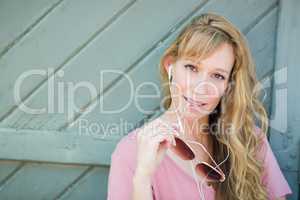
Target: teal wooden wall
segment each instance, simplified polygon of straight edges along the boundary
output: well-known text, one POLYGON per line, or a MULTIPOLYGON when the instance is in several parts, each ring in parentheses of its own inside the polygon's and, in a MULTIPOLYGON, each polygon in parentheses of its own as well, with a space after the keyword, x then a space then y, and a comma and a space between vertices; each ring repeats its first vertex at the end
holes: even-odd
MULTIPOLYGON (((264 84, 266 95, 264 104, 272 121, 272 128, 270 132, 270 141, 282 168, 294 192, 290 199, 297 199, 299 190, 299 118, 299 106, 296 102, 298 95, 296 75, 300 71, 296 64, 298 56, 296 52, 300 44, 295 38, 300 34, 299 16, 296 10, 300 8, 298 0, 279 1, 275 0, 253 0, 249 1, 231 0, 222 1, 218 0, 112 0, 108 1, 100 0, 0 0, 0 178, 0 199, 106 199, 108 174, 111 154, 117 143, 129 130, 121 129, 115 134, 106 134, 112 130, 112 126, 106 131, 83 134, 79 132, 79 122, 86 120, 90 123, 100 123, 104 125, 119 123, 121 119, 137 127, 145 121, 160 114, 159 107, 160 99, 144 99, 141 104, 141 108, 152 111, 147 114, 141 113, 132 101, 121 113, 109 114, 99 112, 99 106, 109 109, 116 109, 130 98, 130 86, 125 77, 112 73, 106 76, 102 84, 99 79, 101 70, 120 70, 126 73, 131 79, 135 88, 146 80, 159 86, 158 61, 166 46, 171 43, 182 28, 195 16, 208 11, 216 12, 227 17, 246 35, 257 65, 257 75, 264 84), (67 107, 62 109, 58 105, 59 99, 66 107, 72 100, 66 91, 62 96, 58 94, 59 83, 68 83, 81 84, 83 81, 96 87, 96 93, 90 94, 83 88, 76 90, 75 103, 80 110, 69 113, 67 107), (48 75, 35 75, 21 84, 20 97, 26 105, 32 108, 46 107, 49 112, 41 113, 26 113, 19 107, 20 103, 14 99, 13 91, 16 81, 21 74, 32 69, 48 72, 48 75), (276 109, 285 103, 287 115, 280 115, 285 111, 276 109), (53 94, 54 100, 49 109, 49 94, 53 94), (283 88, 287 95, 278 97, 283 88), (48 93, 52 85, 57 89, 48 93), (282 122, 288 118, 286 125, 282 122), (284 79, 286 73, 288 78, 284 79)), ((142 87, 141 94, 154 94, 153 87, 142 87)))

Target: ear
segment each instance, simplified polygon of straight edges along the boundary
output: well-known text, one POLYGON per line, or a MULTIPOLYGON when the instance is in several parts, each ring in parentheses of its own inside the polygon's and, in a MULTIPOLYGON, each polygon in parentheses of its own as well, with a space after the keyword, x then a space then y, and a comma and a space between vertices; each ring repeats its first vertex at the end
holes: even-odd
POLYGON ((167 56, 164 60, 163 64, 166 71, 168 72, 169 66, 174 63, 175 59, 174 60, 173 56, 169 56, 171 55, 167 56))

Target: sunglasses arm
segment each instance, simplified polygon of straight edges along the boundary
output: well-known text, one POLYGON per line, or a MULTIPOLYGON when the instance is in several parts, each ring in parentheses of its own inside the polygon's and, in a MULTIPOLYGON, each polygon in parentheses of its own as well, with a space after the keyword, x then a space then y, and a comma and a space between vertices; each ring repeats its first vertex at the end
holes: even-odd
MULTIPOLYGON (((214 163, 216 166, 215 165, 214 169, 219 168, 219 166, 225 162, 228 158, 229 157, 229 153, 227 153, 227 155, 225 159, 221 162, 218 164, 216 162, 211 155, 207 150, 204 145, 201 144, 201 143, 190 140, 187 140, 187 142, 195 144, 201 146, 202 149, 208 154, 210 158, 214 163)), ((221 171, 223 174, 222 170, 221 171)), ((227 152, 229 152, 228 150, 227 152)))

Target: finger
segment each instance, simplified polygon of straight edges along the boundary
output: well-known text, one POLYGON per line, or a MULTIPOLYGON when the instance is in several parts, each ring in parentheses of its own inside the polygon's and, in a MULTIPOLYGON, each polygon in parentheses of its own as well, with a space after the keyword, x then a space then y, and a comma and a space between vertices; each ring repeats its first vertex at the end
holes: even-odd
POLYGON ((159 144, 157 151, 157 155, 159 156, 164 153, 166 152, 166 151, 169 147, 169 145, 167 141, 165 139, 163 142, 159 144))
POLYGON ((157 134, 160 134, 168 136, 170 139, 170 143, 175 146, 176 144, 176 139, 175 141, 176 133, 172 132, 160 132, 157 134))
POLYGON ((174 134, 170 133, 161 131, 157 131, 156 133, 150 136, 149 135, 150 139, 151 139, 155 138, 159 136, 166 137, 170 137, 174 134))
POLYGON ((160 119, 161 126, 162 128, 166 128, 164 129, 170 131, 174 132, 178 132, 180 130, 178 124, 170 124, 172 125, 165 123, 167 122, 165 122, 161 120, 160 119))
POLYGON ((161 143, 160 141, 158 146, 157 153, 159 155, 161 155, 166 152, 167 149, 171 147, 171 143, 168 139, 164 139, 161 143))
POLYGON ((139 132, 139 138, 141 138, 143 140, 148 137, 155 134, 155 130, 154 132, 155 129, 153 127, 155 126, 152 124, 146 124, 139 132))
POLYGON ((180 134, 178 130, 174 129, 170 129, 168 130, 171 134, 172 132, 172 135, 176 136, 180 136, 180 134))
POLYGON ((169 147, 173 144, 173 140, 172 139, 173 135, 169 134, 159 134, 157 135, 151 139, 155 146, 159 146, 162 143, 164 146, 169 147))

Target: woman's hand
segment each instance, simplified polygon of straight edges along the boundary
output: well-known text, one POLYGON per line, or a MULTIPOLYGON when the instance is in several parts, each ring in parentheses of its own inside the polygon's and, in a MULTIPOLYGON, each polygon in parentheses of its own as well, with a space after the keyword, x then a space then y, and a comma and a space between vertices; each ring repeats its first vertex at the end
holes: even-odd
POLYGON ((165 154, 168 147, 173 144, 175 145, 175 141, 174 136, 171 129, 158 118, 150 123, 146 124, 138 131, 137 136, 137 165, 136 170, 133 181, 133 191, 132 200, 138 200, 142 199, 147 200, 152 200, 153 196, 151 186, 151 176, 161 161, 165 154))
POLYGON ((158 118, 148 124, 146 124, 138 131, 137 136, 137 164, 136 169, 133 180, 133 191, 132 200, 138 200, 142 199, 147 200, 152 200, 153 196, 151 186, 151 176, 163 158, 167 150, 170 145, 175 145, 175 141, 174 136, 171 129, 158 118))
POLYGON ((174 133, 174 131, 161 121, 160 122, 159 118, 147 124, 145 124, 138 133, 137 140, 138 151, 137 154, 137 166, 135 175, 141 178, 149 179, 155 170, 162 160, 167 150, 171 145, 175 145, 174 133))

